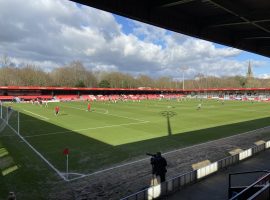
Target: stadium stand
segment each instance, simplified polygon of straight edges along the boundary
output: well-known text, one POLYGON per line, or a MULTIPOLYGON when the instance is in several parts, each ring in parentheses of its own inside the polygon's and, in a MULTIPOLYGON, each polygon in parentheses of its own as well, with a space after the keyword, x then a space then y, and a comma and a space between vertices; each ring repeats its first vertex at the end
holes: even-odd
POLYGON ((270 88, 218 88, 185 90, 179 89, 168 89, 146 88, 129 89, 117 88, 79 88, 57 87, 32 87, 10 86, 0 86, 0 100, 5 101, 10 101, 16 97, 20 98, 27 101, 33 99, 39 98, 48 100, 54 98, 65 101, 76 100, 97 100, 101 101, 116 100, 132 100, 155 99, 176 99, 184 97, 192 98, 215 99, 230 100, 253 101, 270 101, 270 88))
POLYGON ((10 101, 15 97, 11 96, 0 96, 0 100, 3 101, 8 100, 6 101, 10 101))
POLYGON ((62 101, 67 101, 78 100, 81 98, 77 95, 59 95, 55 96, 55 99, 62 101))
POLYGON ((24 96, 19 95, 17 96, 0 96, 0 100, 3 101, 11 101, 15 98, 20 98, 22 100, 29 101, 34 99, 38 99, 49 100, 53 98, 53 96, 47 95, 22 95, 24 96))
POLYGON ((82 95, 81 94, 80 99, 85 100, 92 100, 93 99, 94 101, 94 95, 92 98, 92 95, 82 95))
POLYGON ((203 89, 200 90, 196 89, 192 90, 170 89, 153 89, 149 88, 141 89, 133 89, 111 88, 69 88, 65 87, 61 88, 57 87, 28 87, 2 86, 0 89, 0 101, 11 101, 15 98, 20 98, 21 100, 28 101, 35 99, 39 99, 48 100, 54 99, 62 101, 83 100, 98 101, 121 100, 130 100, 137 101, 135 100, 156 99, 180 99, 183 97, 205 99, 227 100, 250 101, 263 101, 267 102, 270 101, 270 88, 237 88, 203 89))
POLYGON ((17 96, 21 99, 27 100, 38 99, 48 100, 53 98, 53 96, 45 95, 33 96, 29 96, 26 95, 22 96, 17 96))

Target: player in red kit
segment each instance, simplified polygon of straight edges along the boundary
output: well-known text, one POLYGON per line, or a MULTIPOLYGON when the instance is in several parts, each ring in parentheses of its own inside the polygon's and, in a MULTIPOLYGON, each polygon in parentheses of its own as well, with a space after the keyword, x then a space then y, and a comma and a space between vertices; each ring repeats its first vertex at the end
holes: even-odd
POLYGON ((55 115, 57 116, 59 114, 59 110, 60 110, 59 106, 56 106, 55 109, 55 115))
POLYGON ((90 102, 89 104, 88 102, 87 111, 90 112, 91 108, 90 102))

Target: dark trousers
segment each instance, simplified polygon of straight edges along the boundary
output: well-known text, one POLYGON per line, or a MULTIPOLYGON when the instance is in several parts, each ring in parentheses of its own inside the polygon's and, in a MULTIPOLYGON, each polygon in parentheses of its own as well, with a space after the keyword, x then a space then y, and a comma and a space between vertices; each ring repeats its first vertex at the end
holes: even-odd
POLYGON ((160 182, 162 182, 160 183, 165 182, 166 177, 165 179, 165 173, 160 174, 158 175, 160 178, 160 182))

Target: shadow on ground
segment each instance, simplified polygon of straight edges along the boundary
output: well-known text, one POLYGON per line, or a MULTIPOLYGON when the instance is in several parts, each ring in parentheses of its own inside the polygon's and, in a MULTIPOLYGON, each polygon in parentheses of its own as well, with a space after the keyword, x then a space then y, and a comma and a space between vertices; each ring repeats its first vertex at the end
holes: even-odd
POLYGON ((52 163, 61 171, 65 171, 65 157, 62 153, 63 149, 68 148, 70 149, 70 171, 81 173, 89 173, 99 169, 106 168, 115 164, 129 160, 134 160, 134 157, 140 157, 144 156, 146 152, 168 151, 174 149, 209 141, 237 134, 267 126, 270 124, 270 118, 264 118, 226 125, 199 130, 181 133, 177 134, 177 133, 172 134, 170 119, 175 114, 166 112, 162 117, 166 116, 164 122, 167 123, 168 130, 168 134, 167 136, 150 139, 121 145, 113 146, 98 140, 77 133, 61 127, 25 114, 21 113, 21 125, 21 134, 24 136, 30 136, 25 138, 52 163), (30 137, 36 135, 41 135, 45 135, 40 137, 30 137), (48 133, 56 133, 58 134, 46 135, 48 133))
MULTIPOLYGON (((269 117, 210 128, 182 133, 176 134, 172 134, 170 119, 171 115, 165 114, 164 123, 167 123, 168 129, 168 135, 162 137, 136 142, 115 146, 110 145, 86 136, 77 133, 48 122, 33 117, 25 114, 21 113, 21 134, 24 136, 45 135, 41 137, 24 137, 40 152, 60 171, 65 171, 65 157, 63 153, 64 148, 69 148, 70 152, 69 159, 69 168, 71 172, 85 173, 89 173, 115 165, 119 163, 128 161, 144 157, 146 152, 153 152, 161 151, 163 152, 179 148, 221 138, 267 126, 270 124, 270 119, 269 117), (44 134, 58 132, 58 134, 46 135, 44 134)), ((22 171, 20 175, 15 177, 26 181, 30 178, 35 180, 36 173, 42 173, 42 176, 49 177, 57 175, 52 170, 48 170, 49 167, 40 158, 13 134, 14 135, 0 138, 5 144, 5 148, 19 165, 22 166, 18 171, 22 171), (28 167, 28 170, 24 170, 24 165, 28 167), (38 169, 41 168, 42 172, 38 169)), ((5 176, 3 180, 4 187, 8 188, 11 183, 9 176, 5 176)), ((16 123, 9 121, 15 127, 16 123)), ((39 179, 38 177, 38 182, 44 182, 39 179)), ((11 131, 6 129, 3 131, 11 131)))

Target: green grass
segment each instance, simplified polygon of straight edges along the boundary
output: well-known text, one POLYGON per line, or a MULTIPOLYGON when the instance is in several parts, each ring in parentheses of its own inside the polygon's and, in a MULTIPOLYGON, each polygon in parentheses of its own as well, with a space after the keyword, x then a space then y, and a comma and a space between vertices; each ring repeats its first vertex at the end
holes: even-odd
MULTIPOLYGON (((65 157, 62 153, 64 148, 69 148, 70 171, 85 174, 89 173, 125 162, 144 157, 146 152, 167 151, 220 138, 229 136, 270 125, 270 112, 268 103, 257 103, 228 101, 223 105, 219 102, 213 100, 203 101, 201 110, 196 110, 199 101, 194 100, 181 102, 165 101, 119 102, 115 104, 96 102, 92 103, 93 112, 86 112, 87 103, 81 102, 50 103, 48 108, 30 104, 12 104, 13 108, 20 111, 20 134, 60 171, 65 172, 65 157), (56 105, 60 105, 60 116, 54 116, 54 109, 56 105), (173 116, 169 118, 161 114, 169 111, 173 116)), ((40 199, 48 194, 53 181, 59 180, 56 174, 24 143, 7 127, 0 135, 0 153, 4 155, 0 160, 8 156, 13 159, 9 167, 17 166, 6 175, 1 177, 0 182, 5 187, 0 187, 0 197, 5 198, 2 194, 6 194, 9 189, 19 191, 28 190, 28 187, 24 186, 24 181, 36 189, 36 197, 40 199), (45 184, 49 186, 44 188, 45 184), (11 135, 2 137, 4 135, 11 135)), ((10 125, 17 130, 17 115, 13 114, 10 119, 10 125)), ((22 198, 25 192, 21 192, 22 198)))

